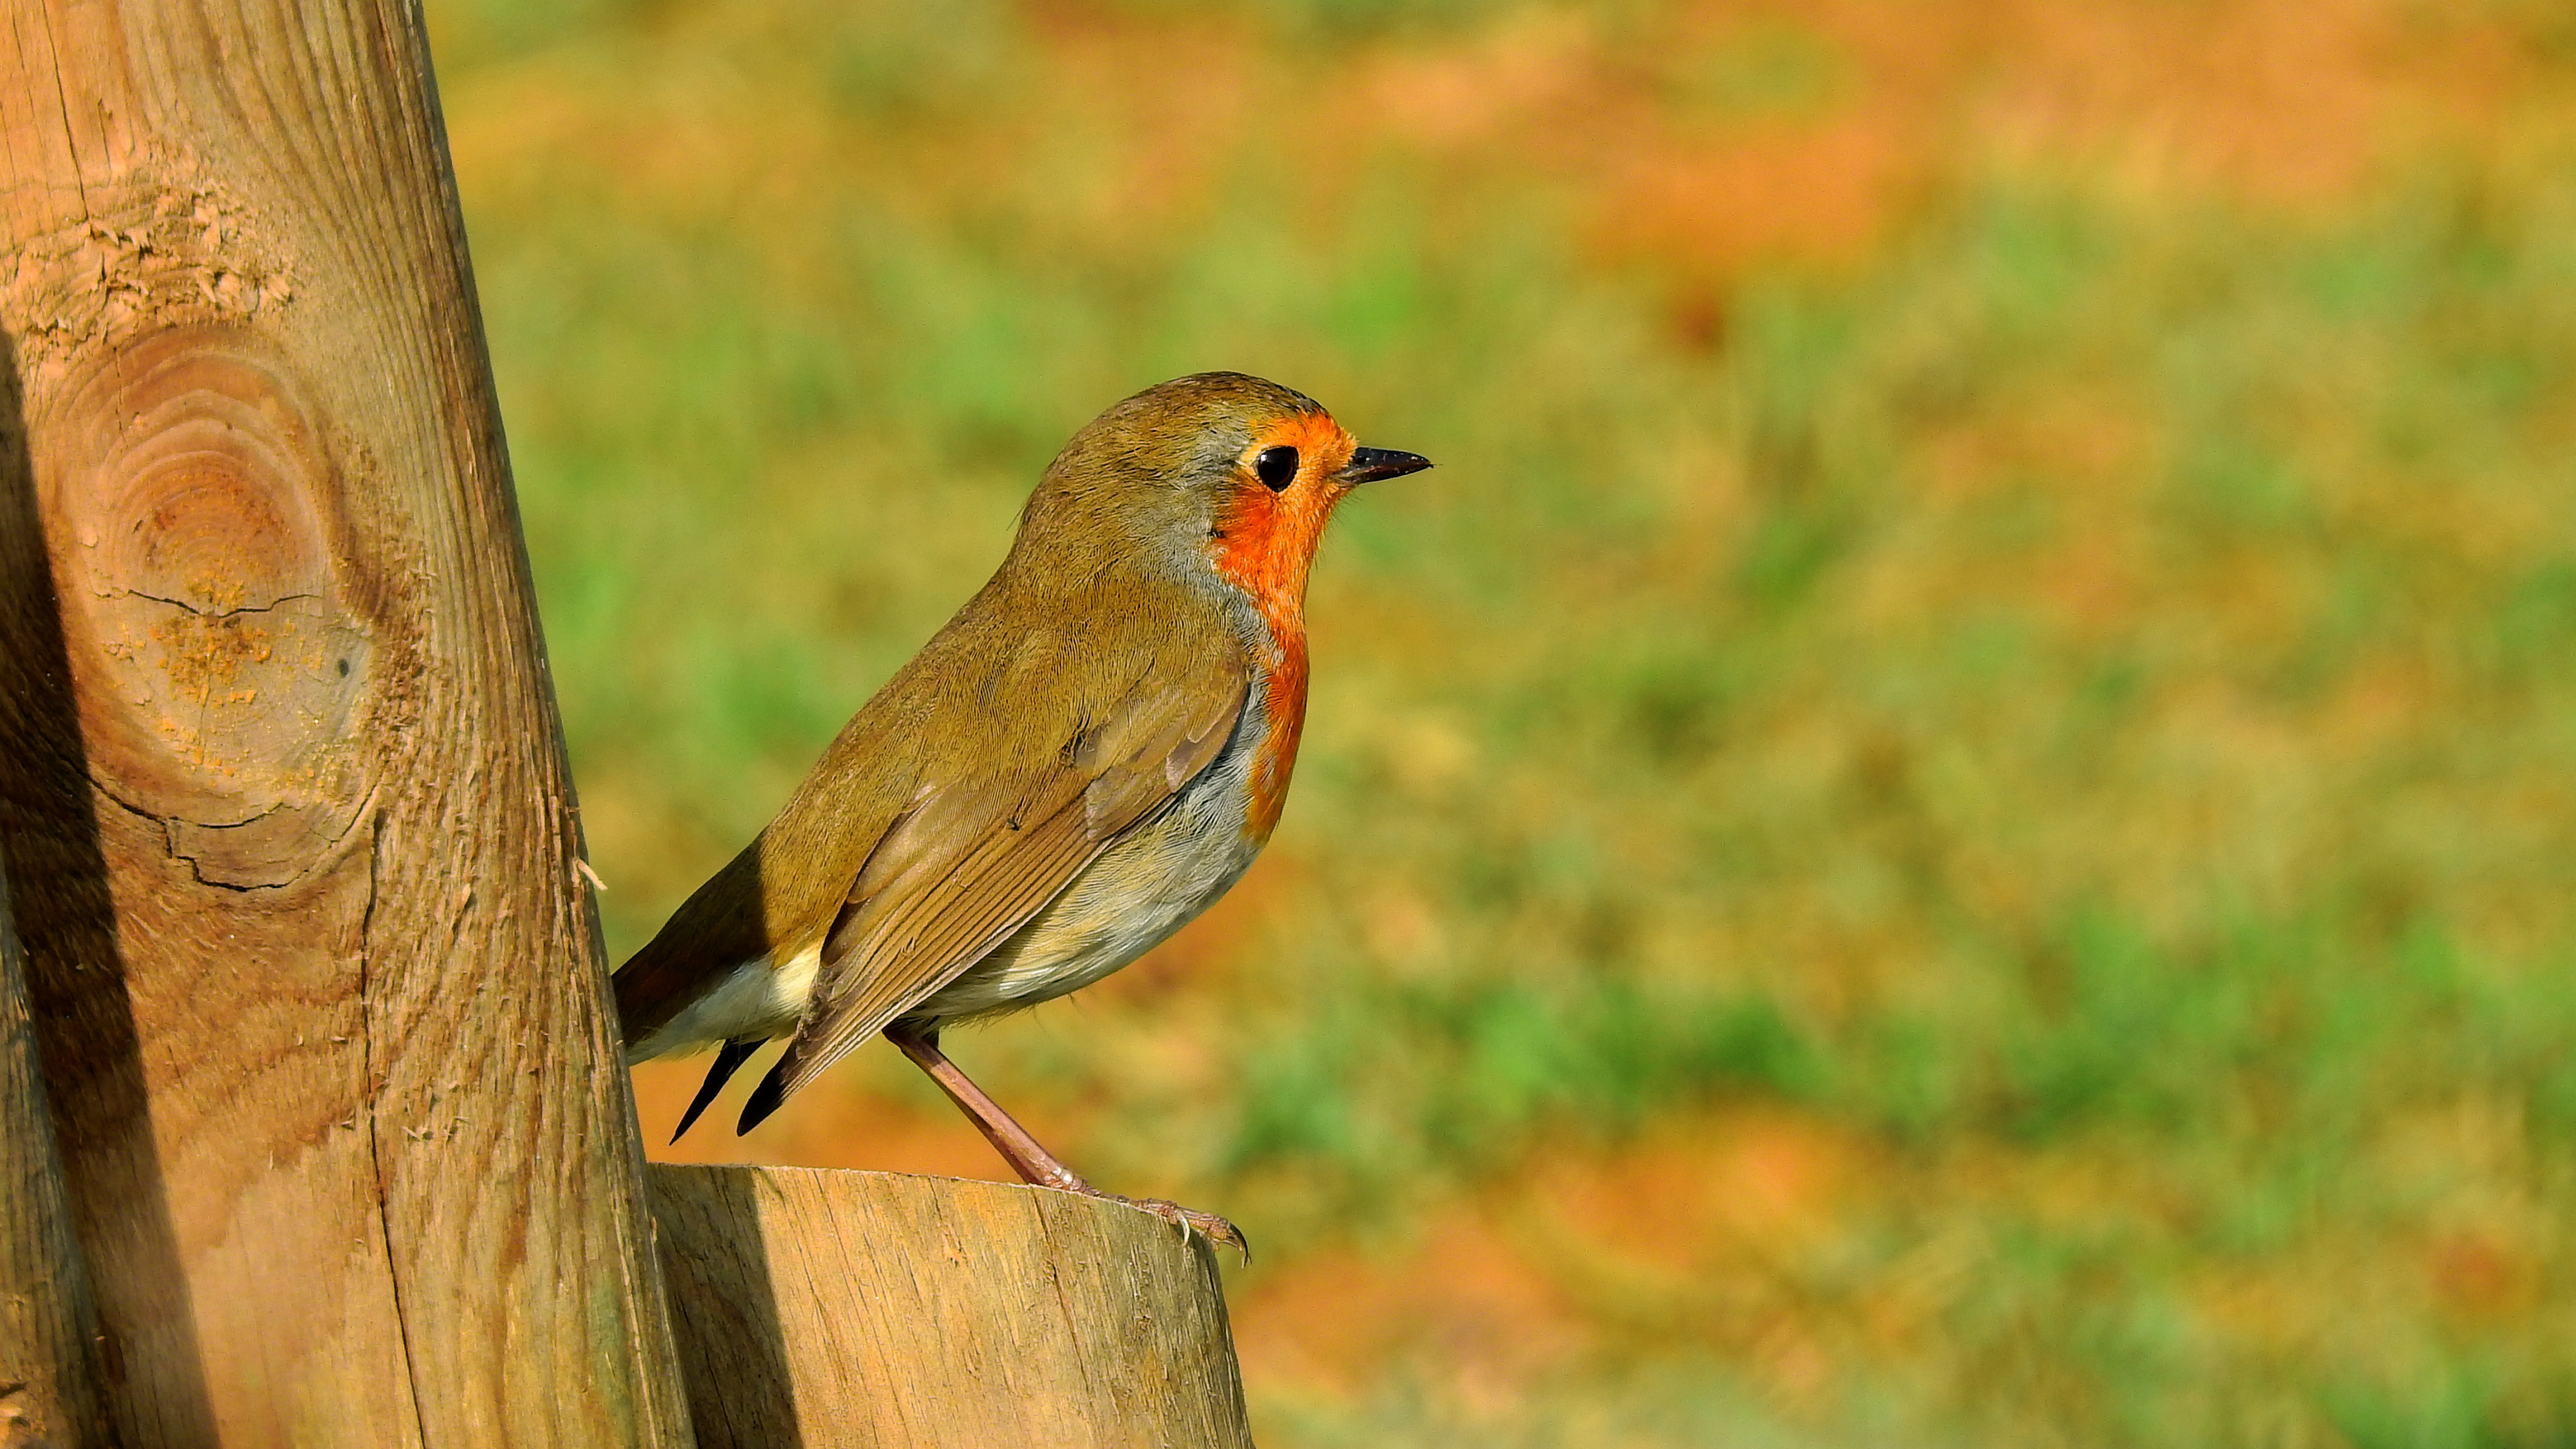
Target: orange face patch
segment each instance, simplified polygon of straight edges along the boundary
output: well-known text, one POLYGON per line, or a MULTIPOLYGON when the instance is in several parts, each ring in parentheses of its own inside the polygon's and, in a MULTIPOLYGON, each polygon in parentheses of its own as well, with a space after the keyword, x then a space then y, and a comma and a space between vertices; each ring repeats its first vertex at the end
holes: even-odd
POLYGON ((1248 593, 1268 625, 1279 652, 1267 665, 1269 730, 1254 778, 1250 834, 1266 840, 1279 815, 1301 734, 1307 682, 1307 656, 1302 608, 1309 568, 1332 509, 1350 488, 1334 480, 1356 449, 1356 441, 1326 414, 1289 416, 1260 430, 1242 455, 1235 486, 1209 542, 1218 573, 1248 593), (1297 471, 1283 487, 1273 490, 1255 472, 1255 460, 1277 446, 1297 449, 1297 471))
POLYGON ((1332 480, 1356 449, 1356 441, 1326 414, 1288 416, 1260 430, 1243 453, 1234 488, 1211 541, 1217 571, 1251 595, 1278 633, 1285 623, 1302 636, 1302 607, 1308 569, 1331 511, 1349 488, 1332 480), (1296 449, 1298 463, 1293 479, 1274 491, 1255 474, 1254 461, 1278 446, 1296 449))

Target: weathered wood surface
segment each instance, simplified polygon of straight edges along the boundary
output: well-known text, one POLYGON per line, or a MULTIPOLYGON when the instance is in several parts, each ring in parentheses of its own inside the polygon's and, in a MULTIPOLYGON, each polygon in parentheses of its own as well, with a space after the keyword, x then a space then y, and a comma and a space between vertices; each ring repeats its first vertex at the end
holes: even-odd
POLYGON ((0 873, 0 1449, 87 1449, 108 1443, 95 1363, 96 1320, 57 1158, 48 1099, 33 1039, 19 946, 9 909, 4 871, 0 873))
POLYGON ((1216 1265, 1208 1245, 1139 1210, 1038 1188, 873 1172, 655 1165, 647 1169, 685 1377, 701 1449, 820 1449, 824 1446, 991 1449, 995 1446, 1168 1446, 1172 1449, 1230 1449, 1252 1443, 1216 1265))
POLYGON ((99 1311, 105 1401, 123 1444, 669 1444, 688 1440, 591 904, 575 872, 579 843, 417 8, 400 0, 13 0, 0 15, 0 324, 0 828, 73 1216, 99 1311))

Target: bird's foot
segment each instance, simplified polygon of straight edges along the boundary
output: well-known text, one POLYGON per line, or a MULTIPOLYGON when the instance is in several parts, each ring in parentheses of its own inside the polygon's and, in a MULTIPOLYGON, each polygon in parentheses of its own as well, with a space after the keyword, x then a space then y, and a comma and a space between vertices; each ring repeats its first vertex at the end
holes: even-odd
POLYGON ((1135 1199, 1091 1189, 1092 1195, 1140 1209, 1163 1219, 1182 1231, 1185 1237, 1193 1232, 1234 1249, 1247 1266, 1250 1260, 1248 1241, 1237 1227, 1223 1217, 1183 1207, 1168 1200, 1156 1199, 1135 1199))

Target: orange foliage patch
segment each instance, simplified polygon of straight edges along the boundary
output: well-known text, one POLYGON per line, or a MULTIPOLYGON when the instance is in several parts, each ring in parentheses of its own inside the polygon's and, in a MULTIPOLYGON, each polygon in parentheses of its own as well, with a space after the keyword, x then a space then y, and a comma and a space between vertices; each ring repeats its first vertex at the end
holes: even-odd
POLYGON ((1406 1251, 1388 1254, 1335 1249, 1262 1278, 1233 1304, 1243 1358, 1276 1390, 1345 1396, 1381 1379, 1390 1361, 1441 1365, 1442 1389, 1479 1412, 1504 1413, 1536 1380, 1643 1336, 1718 1340, 1744 1349, 1785 1397, 1799 1398, 1824 1387, 1825 1351, 1806 1329, 1799 1267, 1847 1233, 1865 1148, 1826 1124, 1789 1113, 1748 1109, 1669 1122, 1631 1151, 1543 1156, 1507 1190, 1438 1213, 1406 1251))

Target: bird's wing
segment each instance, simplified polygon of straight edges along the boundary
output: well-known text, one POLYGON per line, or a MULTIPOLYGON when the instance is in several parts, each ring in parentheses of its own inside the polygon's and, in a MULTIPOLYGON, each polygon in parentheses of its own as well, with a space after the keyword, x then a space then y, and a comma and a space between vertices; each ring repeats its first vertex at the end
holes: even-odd
POLYGON ((1096 718, 1071 718, 1046 737, 1028 739, 1044 755, 965 778, 924 780, 910 804, 876 843, 829 932, 812 1001, 787 1050, 748 1101, 740 1129, 746 1131, 813 1076, 978 962, 1053 899, 1108 845, 1159 810, 1217 757, 1240 719, 1250 684, 1250 663, 1239 650, 1211 650, 1193 671, 1148 670, 1096 718))

